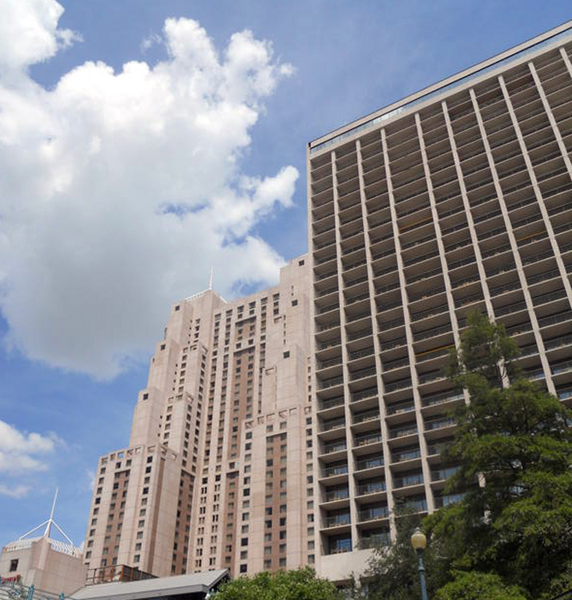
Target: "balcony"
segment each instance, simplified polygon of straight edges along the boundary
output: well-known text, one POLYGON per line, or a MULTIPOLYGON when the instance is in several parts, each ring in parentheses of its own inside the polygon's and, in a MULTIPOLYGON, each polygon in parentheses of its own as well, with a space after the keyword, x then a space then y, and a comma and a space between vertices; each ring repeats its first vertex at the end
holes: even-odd
POLYGON ((328 389, 335 386, 344 384, 343 383, 343 376, 338 376, 340 377, 336 377, 318 382, 318 389, 323 390, 328 389))
POLYGON ((345 426, 346 423, 345 418, 340 418, 327 421, 323 421, 321 425, 320 431, 323 432, 330 431, 334 429, 346 427, 345 426))
POLYGON ((398 478, 394 477, 393 484, 394 482, 394 488, 396 489, 418 485, 422 485, 424 482, 423 474, 421 472, 417 473, 412 473, 398 478))
POLYGON ((382 439, 381 433, 373 433, 375 434, 370 434, 358 436, 355 436, 354 441, 354 447, 358 447, 367 446, 373 444, 380 443, 382 439))
POLYGON ((391 541, 390 533, 386 531, 382 532, 368 535, 364 535, 361 540, 359 546, 362 549, 370 549, 377 548, 390 545, 391 541))
POLYGON ((350 381, 354 381, 377 375, 376 374, 376 367, 369 367, 371 368, 362 369, 358 371, 354 371, 349 373, 350 381))
POLYGON ((351 535, 345 535, 343 536, 336 536, 329 538, 327 550, 327 554, 331 555, 349 552, 353 551, 352 550, 352 544, 351 535))
POLYGON ((324 445, 322 454, 326 455, 338 452, 344 451, 347 449, 347 445, 345 441, 341 442, 326 444, 324 445))
POLYGON ((358 516, 358 522, 363 522, 382 519, 389 517, 389 511, 387 506, 377 506, 359 511, 358 516))
POLYGON ((426 421, 425 426, 426 431, 436 430, 455 425, 454 419, 446 417, 441 418, 429 421, 426 421))
POLYGON ((368 422, 378 420, 380 419, 380 415, 378 410, 373 410, 371 411, 367 411, 360 413, 355 414, 353 418, 353 423, 356 424, 368 422))
POLYGON ((375 480, 362 485, 357 486, 357 495, 360 496, 374 494, 386 491, 386 485, 385 481, 381 480, 375 480))
POLYGON ((323 477, 327 478, 346 475, 348 474, 348 466, 345 462, 344 464, 332 465, 326 467, 322 470, 323 477))
POLYGON ((431 479, 433 482, 447 480, 455 474, 460 471, 460 466, 453 466, 449 467, 446 467, 436 470, 431 471, 431 479))
POLYGON ((395 439, 408 436, 413 435, 418 433, 417 424, 408 424, 408 425, 401 427, 389 429, 389 435, 390 439, 395 439))
POLYGON ((442 393, 424 397, 422 399, 422 403, 423 407, 425 407, 443 404, 449 402, 456 401, 464 399, 464 393, 457 393, 449 391, 442 393))
POLYGON ((338 527, 342 526, 349 525, 351 521, 349 513, 344 513, 339 515, 324 517, 323 524, 324 528, 329 528, 338 527))
POLYGON ((378 395, 378 391, 377 387, 373 388, 368 388, 368 389, 353 393, 351 399, 352 402, 357 402, 366 399, 375 397, 378 395))
POLYGON ((570 361, 565 361, 557 363, 558 364, 551 365, 551 371, 553 375, 560 375, 560 374, 572 372, 572 360, 568 360, 570 361))
POLYGON ((388 416, 407 413, 411 412, 415 410, 415 405, 413 401, 407 400, 409 401, 401 402, 392 405, 388 405, 386 411, 388 416))
POLYGON ((421 452, 420 448, 416 446, 416 447, 400 450, 402 451, 396 451, 392 453, 392 463, 398 463, 416 459, 421 457, 421 452))
POLYGON ((323 495, 323 502, 331 502, 348 499, 349 497, 349 490, 346 486, 346 488, 342 488, 334 490, 326 491, 323 495))
POLYGON ((368 458, 356 461, 356 471, 360 471, 368 469, 379 468, 384 466, 384 460, 378 456, 374 458, 368 458))
POLYGON ((412 386, 412 381, 410 378, 406 378, 397 381, 385 384, 384 389, 385 387, 385 394, 409 388, 412 386))
POLYGON ((340 396, 335 398, 320 401, 320 410, 327 410, 336 407, 344 405, 344 396, 340 396))

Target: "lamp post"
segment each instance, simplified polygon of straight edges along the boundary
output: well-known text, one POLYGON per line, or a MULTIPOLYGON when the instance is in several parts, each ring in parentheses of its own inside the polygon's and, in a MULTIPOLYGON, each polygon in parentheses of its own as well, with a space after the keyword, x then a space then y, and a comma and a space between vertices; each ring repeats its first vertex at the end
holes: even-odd
POLYGON ((427 538, 417 526, 411 537, 411 543, 418 556, 418 565, 420 580, 422 600, 428 600, 427 590, 426 588, 425 571, 422 558, 422 554, 427 544, 427 538))

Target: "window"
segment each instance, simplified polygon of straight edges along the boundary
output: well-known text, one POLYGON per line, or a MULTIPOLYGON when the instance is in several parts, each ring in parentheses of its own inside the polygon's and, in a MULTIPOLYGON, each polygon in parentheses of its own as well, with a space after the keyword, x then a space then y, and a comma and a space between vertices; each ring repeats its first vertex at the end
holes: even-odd
POLYGON ((12 572, 13 572, 17 571, 19 562, 19 559, 12 559, 10 562, 10 567, 9 571, 12 572))
POLYGON ((241 564, 240 567, 240 573, 246 573, 247 571, 247 565, 245 564, 241 564))

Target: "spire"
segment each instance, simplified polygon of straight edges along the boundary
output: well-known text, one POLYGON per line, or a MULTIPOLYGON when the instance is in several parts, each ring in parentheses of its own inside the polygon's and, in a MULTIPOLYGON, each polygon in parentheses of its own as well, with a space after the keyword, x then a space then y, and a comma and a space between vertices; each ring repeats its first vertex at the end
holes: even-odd
POLYGON ((48 519, 44 533, 44 537, 49 538, 51 531, 51 527, 54 522, 53 518, 59 490, 60 489, 56 488, 55 494, 49 519, 48 519))
POLYGON ((213 283, 214 269, 215 268, 211 267, 209 281, 208 290, 212 290, 213 288, 213 283))
POLYGON ((50 537, 52 526, 54 526, 57 530, 73 548, 73 543, 70 539, 54 520, 55 507, 56 505, 58 494, 59 489, 56 489, 55 495, 53 501, 49 519, 45 521, 33 529, 29 531, 20 537, 19 540, 22 540, 39 530, 45 526, 43 537, 49 539, 50 537))

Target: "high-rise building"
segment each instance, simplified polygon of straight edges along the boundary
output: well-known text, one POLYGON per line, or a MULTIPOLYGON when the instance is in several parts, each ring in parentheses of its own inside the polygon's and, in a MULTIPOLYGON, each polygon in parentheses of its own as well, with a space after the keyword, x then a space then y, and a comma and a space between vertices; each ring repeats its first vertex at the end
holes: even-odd
POLYGON ((476 309, 503 323, 522 349, 520 363, 527 374, 565 402, 572 402, 572 26, 570 22, 308 144, 309 254, 282 268, 279 286, 229 303, 211 290, 173 305, 165 334, 152 359, 148 386, 138 396, 129 448, 104 456, 99 462, 85 550, 89 569, 109 569, 121 563, 158 575, 229 567, 234 575, 313 564, 320 574, 339 581, 364 566, 373 545, 387 543, 396 533, 396 506, 426 514, 457 499, 444 493, 445 482, 456 467, 441 461, 440 452, 452 438, 455 426, 447 411, 466 400, 441 374, 451 347, 458 343, 469 311, 476 309))
POLYGON ((358 549, 390 539, 395 533, 394 509, 400 505, 424 514, 456 500, 442 491, 455 466, 440 461, 440 452, 453 436, 454 423, 447 413, 455 404, 467 401, 442 374, 451 347, 457 345, 469 311, 478 310, 503 323, 522 349, 521 365, 527 375, 567 402, 572 400, 572 51, 572 21, 315 141, 308 146, 308 206, 313 277, 313 351, 316 377, 313 396, 317 487, 320 571, 332 578, 359 566, 364 554, 358 549))
POLYGON ((159 576, 227 567, 234 574, 259 572, 264 569, 294 568, 313 560, 314 551, 308 551, 308 521, 313 528, 313 499, 307 492, 307 443, 311 445, 310 332, 310 271, 307 257, 299 257, 281 269, 279 286, 228 303, 211 289, 173 305, 163 340, 158 343, 151 363, 147 387, 140 392, 135 409, 129 447, 102 457, 99 462, 84 552, 91 582, 113 579, 123 564, 159 576))

